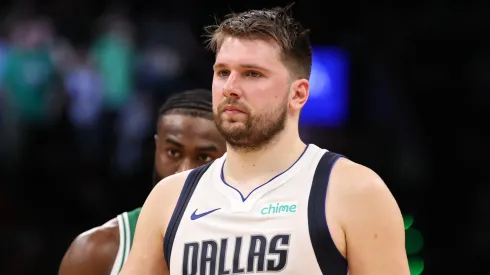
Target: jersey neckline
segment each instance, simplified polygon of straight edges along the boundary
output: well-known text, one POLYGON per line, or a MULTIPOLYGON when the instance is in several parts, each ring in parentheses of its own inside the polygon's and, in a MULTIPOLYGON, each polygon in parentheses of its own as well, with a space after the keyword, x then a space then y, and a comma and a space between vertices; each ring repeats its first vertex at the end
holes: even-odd
POLYGON ((217 163, 217 171, 219 168, 219 174, 220 180, 216 181, 218 190, 220 190, 222 194, 230 199, 230 201, 236 201, 238 197, 242 203, 249 203, 254 204, 250 200, 254 201, 260 198, 265 194, 281 185, 293 176, 297 172, 301 165, 299 164, 306 154, 309 148, 311 148, 310 144, 307 145, 301 154, 298 158, 290 167, 278 174, 273 177, 266 182, 258 186, 252 190, 249 194, 245 196, 236 188, 227 183, 224 177, 224 165, 226 161, 226 156, 223 157, 219 163, 217 163), (253 197, 255 199, 249 199, 253 197))

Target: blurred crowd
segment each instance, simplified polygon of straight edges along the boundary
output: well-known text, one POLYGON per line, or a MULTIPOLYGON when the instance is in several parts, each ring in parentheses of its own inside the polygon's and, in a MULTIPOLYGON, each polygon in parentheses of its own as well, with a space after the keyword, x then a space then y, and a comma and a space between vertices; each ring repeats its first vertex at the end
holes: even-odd
MULTIPOLYGON (((170 94, 189 88, 208 87, 209 70, 199 41, 195 41, 186 24, 178 21, 164 22, 148 17, 140 31, 123 14, 112 12, 106 14, 91 26, 93 35, 87 42, 75 43, 59 35, 49 17, 10 15, 6 18, 0 43, 0 180, 4 184, 0 185, 0 205, 3 212, 0 257, 4 261, 20 261, 16 264, 0 265, 0 274, 29 274, 43 266, 43 253, 50 244, 56 247, 49 251, 60 255, 80 228, 89 228, 124 210, 119 205, 140 206, 151 187, 154 127, 158 108, 170 94), (60 227, 64 230, 74 230, 59 241, 60 227), (144 188, 132 188, 136 179, 144 188), (16 270, 1 270, 15 265, 16 270), (23 261, 31 261, 30 265, 22 265, 23 261)), ((51 270, 56 265, 51 254, 46 260, 51 270)))
POLYGON ((153 29, 161 27, 173 28, 178 35, 170 39, 155 32, 145 35, 150 38, 139 44, 135 43, 135 28, 123 16, 116 14, 107 14, 96 24, 94 38, 87 44, 72 44, 67 40, 57 36, 49 19, 41 17, 9 18, 5 36, 0 43, 1 130, 1 153, 10 159, 20 156, 27 141, 35 139, 45 130, 59 122, 65 111, 68 119, 76 132, 79 152, 91 163, 96 158, 100 148, 107 148, 103 143, 104 138, 114 132, 118 139, 112 146, 115 151, 114 168, 124 172, 134 167, 142 137, 149 129, 150 116, 158 105, 170 93, 184 88, 186 82, 193 82, 188 73, 190 60, 195 61, 196 43, 185 42, 186 37, 182 27, 174 24, 154 26, 153 29), (122 150, 122 148, 134 148, 134 150, 122 150))

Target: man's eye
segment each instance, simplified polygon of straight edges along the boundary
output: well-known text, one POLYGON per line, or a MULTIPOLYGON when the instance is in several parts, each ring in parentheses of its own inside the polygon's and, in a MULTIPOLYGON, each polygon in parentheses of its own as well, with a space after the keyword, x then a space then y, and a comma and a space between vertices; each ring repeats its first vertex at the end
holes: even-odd
POLYGON ((179 158, 181 155, 180 151, 173 149, 171 149, 167 151, 167 153, 170 157, 175 158, 179 158))
POLYGON ((221 77, 225 77, 229 76, 230 72, 227 70, 220 70, 222 71, 218 71, 216 74, 221 77))
POLYGON ((262 75, 261 73, 254 71, 248 71, 245 75, 249 77, 256 78, 261 77, 262 75))
POLYGON ((213 159, 212 157, 208 155, 203 154, 198 156, 198 160, 204 162, 208 162, 212 160, 213 159))

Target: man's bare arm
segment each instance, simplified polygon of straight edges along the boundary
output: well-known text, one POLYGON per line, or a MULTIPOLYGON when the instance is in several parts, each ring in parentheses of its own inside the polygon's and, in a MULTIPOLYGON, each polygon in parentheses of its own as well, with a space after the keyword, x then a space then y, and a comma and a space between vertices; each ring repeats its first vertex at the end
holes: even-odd
POLYGON ((117 221, 118 220, 114 219, 104 225, 90 230, 81 234, 74 240, 65 254, 59 269, 59 275, 83 275, 87 274, 100 275, 109 275, 118 252, 119 242, 119 231, 117 221))
POLYGON ((189 170, 166 178, 154 187, 142 208, 137 224, 133 244, 127 260, 122 270, 119 275, 169 275, 169 270, 165 261, 163 247, 163 236, 176 204, 189 170))
POLYGON ((400 210, 393 196, 381 178, 371 170, 363 166, 344 160, 339 170, 339 177, 346 186, 343 196, 341 224, 344 232, 347 247, 346 251, 350 275, 410 275, 405 246, 405 234, 403 220, 400 210))

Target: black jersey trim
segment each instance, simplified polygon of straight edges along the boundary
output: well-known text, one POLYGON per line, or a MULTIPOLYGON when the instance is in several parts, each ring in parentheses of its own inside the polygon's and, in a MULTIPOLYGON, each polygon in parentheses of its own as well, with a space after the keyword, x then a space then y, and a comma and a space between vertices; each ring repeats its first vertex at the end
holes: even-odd
POLYGON ((317 166, 309 195, 308 208, 308 225, 310 238, 318 264, 323 274, 334 275, 346 275, 348 271, 347 261, 338 250, 333 241, 326 220, 326 215, 325 206, 328 183, 332 169, 337 160, 344 156, 331 152, 326 152, 322 157, 317 166))
POLYGON ((187 177, 175 208, 173 212, 165 233, 163 243, 165 261, 166 261, 168 269, 170 270, 170 264, 171 252, 174 240, 180 223, 183 215, 188 204, 200 179, 210 166, 212 162, 207 164, 199 167, 192 170, 187 177))

